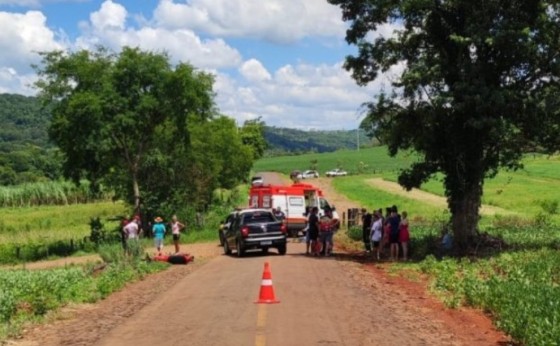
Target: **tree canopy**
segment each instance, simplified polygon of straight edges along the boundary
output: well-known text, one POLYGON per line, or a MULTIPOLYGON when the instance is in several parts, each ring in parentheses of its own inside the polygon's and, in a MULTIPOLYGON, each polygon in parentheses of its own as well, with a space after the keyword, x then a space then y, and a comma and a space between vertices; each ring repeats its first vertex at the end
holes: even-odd
POLYGON ((399 76, 392 83, 392 92, 382 94, 367 105, 366 127, 376 129, 376 136, 387 144, 392 156, 400 150, 414 150, 421 154, 421 160, 399 174, 399 183, 408 189, 419 186, 437 172, 444 173, 444 185, 451 216, 451 224, 459 250, 466 250, 476 237, 484 179, 494 175, 501 167, 517 169, 524 152, 532 147, 550 153, 560 147, 559 85, 560 69, 560 5, 557 1, 491 0, 419 0, 389 1, 327 0, 341 7, 343 20, 350 21, 345 40, 359 49, 356 55, 347 57, 345 65, 359 85, 365 85, 376 79, 381 72, 391 71, 399 76), (372 35, 373 31, 384 25, 396 28, 392 35, 372 35))
MULTIPOLYGON (((44 102, 52 107, 52 121, 48 133, 64 154, 64 175, 76 181, 85 177, 95 186, 102 182, 111 186, 121 196, 132 202, 136 210, 142 207, 151 211, 178 203, 196 205, 207 198, 216 187, 245 179, 252 163, 243 165, 236 173, 222 180, 211 177, 201 177, 210 181, 205 185, 193 175, 197 166, 201 175, 219 173, 225 166, 224 161, 230 159, 244 159, 247 155, 246 149, 222 154, 212 149, 214 142, 205 142, 206 148, 196 145, 201 127, 213 132, 223 124, 231 132, 231 125, 216 117, 212 76, 184 62, 172 67, 166 54, 142 51, 136 48, 125 47, 118 55, 101 48, 93 52, 85 50, 69 54, 58 51, 42 53, 42 65, 37 68, 40 78, 36 84, 44 102)), ((230 137, 221 138, 206 136, 213 141, 235 140, 230 137)))

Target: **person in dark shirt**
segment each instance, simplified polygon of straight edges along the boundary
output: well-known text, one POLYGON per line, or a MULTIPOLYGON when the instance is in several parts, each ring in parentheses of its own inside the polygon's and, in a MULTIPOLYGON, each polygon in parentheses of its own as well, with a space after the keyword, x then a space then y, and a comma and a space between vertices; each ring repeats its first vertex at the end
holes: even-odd
POLYGON ((390 246, 391 260, 397 260, 399 256, 399 237, 401 218, 399 214, 396 206, 392 206, 391 213, 387 221, 390 226, 390 230, 389 237, 390 246))
POLYGON ((371 251, 371 241, 370 232, 372 224, 372 214, 368 212, 364 207, 362 210, 362 232, 364 245, 366 253, 372 252, 371 251))
POLYGON ((309 216, 308 226, 308 230, 310 242, 311 250, 311 254, 315 256, 319 256, 318 245, 319 226, 318 209, 317 207, 313 207, 309 216))
POLYGON ((285 218, 285 214, 282 210, 280 206, 276 206, 278 207, 274 210, 274 214, 275 216, 278 220, 283 222, 285 218))

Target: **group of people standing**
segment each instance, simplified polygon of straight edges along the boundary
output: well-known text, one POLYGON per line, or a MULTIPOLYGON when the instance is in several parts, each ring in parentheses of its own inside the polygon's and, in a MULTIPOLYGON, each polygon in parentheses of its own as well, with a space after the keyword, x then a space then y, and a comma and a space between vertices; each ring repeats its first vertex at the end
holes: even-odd
POLYGON ((399 256, 400 248, 402 248, 402 260, 408 260, 408 246, 410 239, 409 225, 407 212, 403 210, 402 215, 398 213, 398 207, 394 205, 392 207, 388 207, 384 217, 382 209, 375 210, 370 214, 366 209, 362 209, 362 220, 363 240, 367 254, 373 252, 378 261, 381 259, 381 255, 388 244, 390 251, 390 260, 398 260, 399 256))
MULTIPOLYGON (((181 223, 178 219, 176 215, 173 215, 171 221, 168 226, 164 224, 164 219, 158 216, 154 219, 154 223, 151 225, 151 229, 154 239, 154 243, 157 253, 160 254, 163 248, 165 234, 167 233, 168 227, 171 231, 176 254, 180 253, 180 233, 186 228, 185 224, 181 223)), ((131 219, 125 218, 122 222, 122 236, 124 249, 128 251, 132 242, 138 242, 139 238, 142 233, 141 220, 140 216, 137 215, 131 219)))
POLYGON ((308 217, 306 229, 306 255, 318 256, 322 255, 327 257, 332 254, 334 233, 339 227, 339 220, 333 217, 333 212, 329 209, 325 210, 324 215, 319 217, 319 211, 318 207, 312 207, 308 210, 307 217, 308 217))

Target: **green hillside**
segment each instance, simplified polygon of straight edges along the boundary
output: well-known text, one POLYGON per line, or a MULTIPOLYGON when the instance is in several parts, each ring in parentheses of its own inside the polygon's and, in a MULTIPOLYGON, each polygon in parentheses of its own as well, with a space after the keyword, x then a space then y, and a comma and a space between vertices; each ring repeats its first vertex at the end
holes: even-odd
POLYGON ((313 152, 323 153, 324 152, 331 152, 342 149, 356 149, 358 145, 365 147, 371 146, 371 142, 366 136, 364 130, 355 131, 357 130, 319 131, 306 131, 295 129, 265 126, 264 131, 264 136, 268 145, 267 156, 275 156, 293 154, 299 154, 313 152))
POLYGON ((0 94, 0 121, 2 125, 0 129, 0 185, 12 185, 49 179, 57 179, 60 175, 60 160, 57 156, 57 151, 49 141, 47 132, 50 116, 46 111, 42 110, 38 98, 11 94, 0 94))

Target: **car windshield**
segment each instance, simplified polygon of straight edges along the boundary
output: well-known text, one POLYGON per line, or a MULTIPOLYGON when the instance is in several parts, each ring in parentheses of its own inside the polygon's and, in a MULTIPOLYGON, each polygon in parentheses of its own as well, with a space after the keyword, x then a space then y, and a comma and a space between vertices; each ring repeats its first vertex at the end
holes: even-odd
POLYGON ((242 224, 261 223, 272 222, 276 221, 273 216, 272 213, 266 212, 252 212, 250 213, 246 213, 243 215, 242 224))

